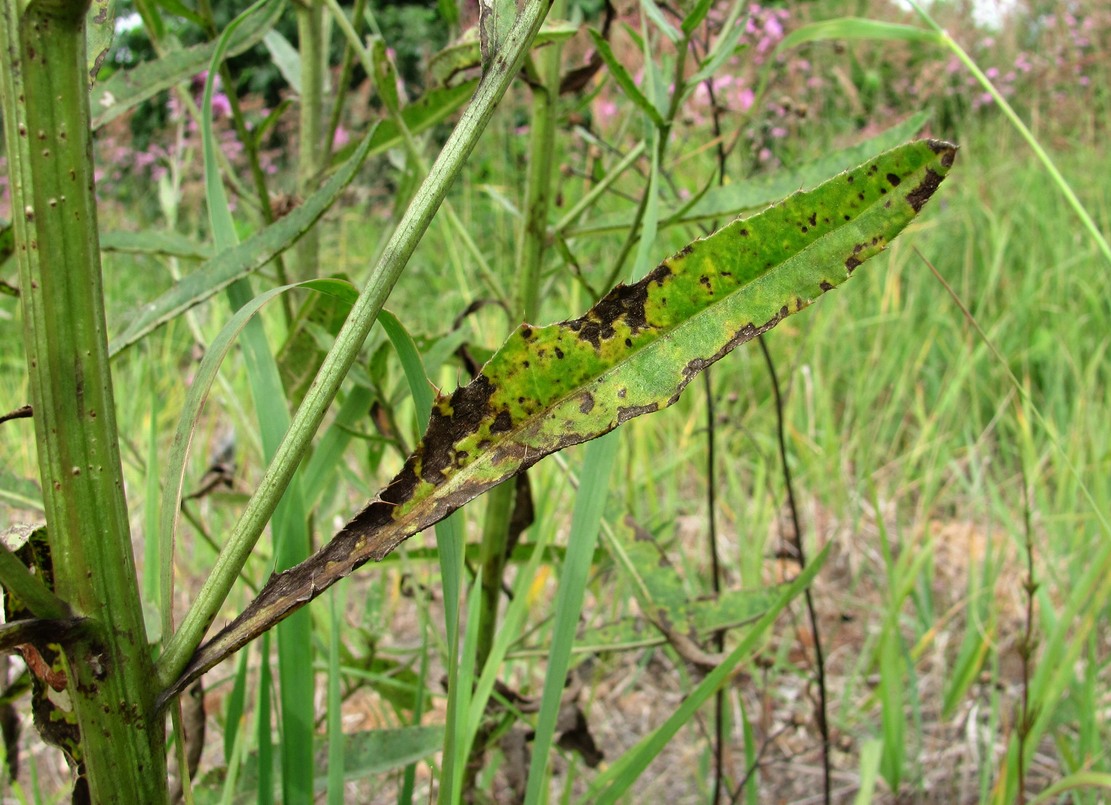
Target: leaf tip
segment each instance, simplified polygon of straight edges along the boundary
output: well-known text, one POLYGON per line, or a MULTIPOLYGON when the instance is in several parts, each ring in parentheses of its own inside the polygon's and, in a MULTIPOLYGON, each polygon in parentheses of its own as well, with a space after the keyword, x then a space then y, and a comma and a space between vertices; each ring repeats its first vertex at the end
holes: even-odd
POLYGON ((948 170, 954 162, 959 146, 942 140, 930 139, 927 142, 928 146, 933 152, 939 156, 942 167, 948 170))

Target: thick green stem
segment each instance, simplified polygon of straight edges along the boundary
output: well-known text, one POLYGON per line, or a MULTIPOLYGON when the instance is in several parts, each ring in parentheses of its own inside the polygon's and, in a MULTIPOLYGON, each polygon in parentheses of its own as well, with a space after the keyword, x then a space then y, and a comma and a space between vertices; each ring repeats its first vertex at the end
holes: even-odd
MULTIPOLYGON (((298 191, 302 198, 307 197, 312 191, 324 167, 327 154, 322 142, 324 125, 323 96, 326 54, 323 31, 323 7, 319 0, 305 0, 296 6, 301 64, 301 82, 299 128, 300 148, 298 158, 298 191)), ((296 275, 299 280, 308 279, 316 274, 319 254, 319 230, 314 226, 302 236, 295 245, 296 275)))
POLYGON ((240 518, 196 600, 157 663, 158 677, 161 686, 170 688, 185 667, 218 612, 309 445, 341 383, 353 363, 380 310, 460 170, 487 125, 497 105, 520 66, 545 16, 547 5, 541 1, 528 3, 510 34, 503 57, 483 79, 472 102, 450 136, 418 194, 399 223, 364 289, 296 414, 281 445, 240 518))
POLYGON ((81 729, 83 755, 93 802, 167 802, 164 725, 155 712, 155 691, 131 546, 107 350, 92 169, 85 42, 85 3, 35 0, 21 16, 18 0, 4 2, 2 25, 3 113, 11 179, 26 342, 40 470, 57 593, 78 615, 89 618, 87 635, 64 647, 69 692, 81 729))

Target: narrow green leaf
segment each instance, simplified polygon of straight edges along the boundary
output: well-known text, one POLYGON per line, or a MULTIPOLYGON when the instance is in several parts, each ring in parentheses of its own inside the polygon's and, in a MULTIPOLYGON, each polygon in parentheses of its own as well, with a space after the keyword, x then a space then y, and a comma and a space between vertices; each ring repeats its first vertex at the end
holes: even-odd
POLYGON ((326 714, 328 743, 327 784, 327 805, 344 805, 344 748, 342 714, 342 687, 341 654, 344 619, 343 615, 345 599, 342 586, 336 586, 330 597, 330 632, 328 646, 328 678, 326 714))
POLYGON ((224 763, 230 767, 235 755, 235 748, 241 732, 242 721, 246 705, 246 692, 247 676, 249 669, 247 663, 249 652, 245 651, 240 653, 236 661, 236 669, 233 678, 232 690, 226 701, 224 729, 224 763))
POLYGON ((936 141, 919 141, 895 149, 806 193, 797 193, 753 217, 736 221, 668 259, 633 286, 619 285, 582 317, 541 328, 521 324, 471 384, 437 399, 424 440, 392 482, 313 558, 271 580, 242 615, 202 650, 192 666, 200 667, 253 637, 368 560, 379 560, 410 536, 439 521, 490 488, 539 461, 544 455, 600 436, 632 418, 668 407, 700 371, 846 280, 863 261, 879 253, 916 216, 950 170, 957 147, 936 141))
POLYGON ((203 260, 211 257, 212 251, 210 247, 197 243, 187 236, 171 231, 146 230, 139 232, 126 232, 122 231, 104 232, 100 233, 100 244, 102 251, 139 254, 151 254, 188 259, 203 260))
POLYGON ((615 81, 626 96, 639 108, 646 113, 655 125, 660 128, 664 128, 664 121, 659 111, 643 93, 621 62, 616 56, 606 39, 598 32, 593 29, 588 29, 596 50, 606 64, 615 81))
POLYGON ((110 343, 110 352, 113 356, 135 343, 158 327, 222 290, 236 280, 265 265, 275 256, 285 250, 323 215, 355 176, 369 153, 373 131, 339 170, 301 205, 290 213, 231 249, 221 251, 163 294, 141 308, 138 317, 125 331, 110 343))
MULTIPOLYGON (((449 87, 430 90, 416 100, 408 103, 401 111, 401 116, 410 133, 417 134, 441 122, 465 104, 472 96, 477 85, 477 79, 449 87)), ((373 132, 369 155, 377 155, 403 144, 403 135, 395 120, 387 118, 378 123, 373 132)), ((338 164, 341 159, 347 159, 358 147, 356 143, 350 143, 337 151, 333 158, 333 164, 338 164)))
MULTIPOLYGON (((91 91, 92 128, 97 129, 162 91, 192 77, 207 67, 216 48, 214 41, 183 50, 174 52, 154 60, 143 63, 130 70, 116 72, 107 81, 96 83, 91 91)), ((255 16, 239 29, 233 38, 228 51, 229 55, 236 55, 255 45, 278 19, 284 8, 284 0, 272 0, 265 13, 255 16)))
POLYGON ((657 4, 652 0, 640 0, 641 7, 647 17, 673 44, 679 43, 683 36, 667 19, 657 4))
POLYGON ((263 36, 263 42, 271 56, 271 60, 294 93, 299 96, 301 95, 301 59, 299 53, 279 31, 271 29, 263 36))
POLYGON ((689 36, 701 23, 708 13, 710 9, 714 4, 714 0, 698 0, 691 10, 682 21, 681 26, 683 33, 689 36))
POLYGON ((374 70, 375 86, 379 96, 391 116, 398 114, 401 108, 400 95, 397 88, 397 73, 388 55, 385 41, 380 37, 374 37, 371 42, 371 57, 374 70))
POLYGON ((883 739, 871 738, 863 742, 860 749, 860 780, 858 792, 853 805, 870 805, 874 795, 875 788, 879 775, 879 768, 883 752, 883 739))
POLYGON ((620 434, 610 434, 591 443, 586 451, 580 485, 572 515, 571 531, 554 609, 555 620, 540 710, 532 750, 525 802, 529 805, 539 803, 546 788, 547 768, 571 654, 599 529, 609 491, 610 478, 620 442, 620 434))
MULTIPOLYGON (((442 726, 408 726, 359 732, 342 736, 341 748, 345 781, 356 781, 392 771, 432 756, 441 746, 444 731, 442 726)), ((253 795, 249 801, 243 798, 259 791, 259 759, 256 753, 244 754, 242 776, 231 781, 231 789, 236 795, 227 797, 226 802, 256 801, 253 795)), ((194 785, 198 803, 216 802, 216 793, 228 787, 228 773, 226 769, 218 769, 206 775, 194 785)), ((314 791, 326 792, 329 771, 322 768, 313 778, 314 791)), ((331 752, 324 737, 318 736, 312 741, 315 756, 328 756, 331 752)), ((271 793, 275 781, 271 778, 271 793)))
POLYGON ((809 24, 792 31, 781 41, 776 49, 777 53, 807 42, 831 40, 869 40, 874 39, 896 41, 916 41, 939 45, 943 42, 939 34, 931 30, 900 24, 865 18, 851 17, 843 17, 809 24))
POLYGON ((272 688, 272 669, 270 645, 270 634, 263 636, 260 642, 260 658, 258 672, 258 696, 256 701, 255 728, 257 739, 257 774, 254 786, 256 805, 269 805, 275 801, 275 768, 273 748, 274 735, 271 715, 273 703, 272 688))

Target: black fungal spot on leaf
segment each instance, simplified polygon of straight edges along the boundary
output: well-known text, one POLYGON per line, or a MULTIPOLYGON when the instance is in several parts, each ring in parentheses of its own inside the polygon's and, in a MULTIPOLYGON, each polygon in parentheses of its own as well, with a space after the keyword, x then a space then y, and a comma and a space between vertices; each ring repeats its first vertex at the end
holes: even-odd
POLYGON ((925 177, 922 182, 907 195, 907 201, 916 212, 920 212, 925 203, 933 194, 942 181, 942 177, 932 170, 928 169, 925 177))
POLYGON ((511 430, 513 423, 512 418, 508 410, 503 409, 498 413, 490 427, 491 433, 499 433, 511 430))
POLYGON ((579 407, 580 412, 587 415, 594 407, 595 403, 593 395, 589 393, 585 393, 582 397, 579 407))
POLYGON ((615 334, 614 325, 619 321, 623 322, 634 335, 648 326, 645 311, 648 295, 648 287, 653 281, 661 285, 672 272, 667 264, 663 263, 635 284, 631 285, 619 284, 605 296, 581 318, 564 322, 562 324, 577 333, 580 340, 588 342, 596 349, 600 349, 602 341, 609 340, 615 334))
POLYGON ((898 186, 902 182, 901 178, 897 175, 893 173, 888 173, 886 177, 889 183, 893 186, 898 186))
POLYGON ((851 273, 857 267, 861 264, 861 261, 855 257, 849 257, 845 262, 845 266, 848 272, 851 273))

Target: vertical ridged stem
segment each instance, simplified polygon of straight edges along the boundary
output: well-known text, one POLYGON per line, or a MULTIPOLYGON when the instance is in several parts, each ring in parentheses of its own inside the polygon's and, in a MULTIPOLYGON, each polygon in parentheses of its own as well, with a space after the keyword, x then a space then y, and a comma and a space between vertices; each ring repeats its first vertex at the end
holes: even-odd
POLYGON ((25 335, 39 464, 57 594, 90 623, 85 637, 64 646, 68 691, 81 729, 83 754, 92 801, 161 803, 167 800, 164 724, 154 711, 155 691, 131 544, 107 351, 96 211, 93 187, 85 42, 85 3, 33 1, 21 16, 19 0, 8 0, 3 7, 3 112, 11 178, 25 335))

